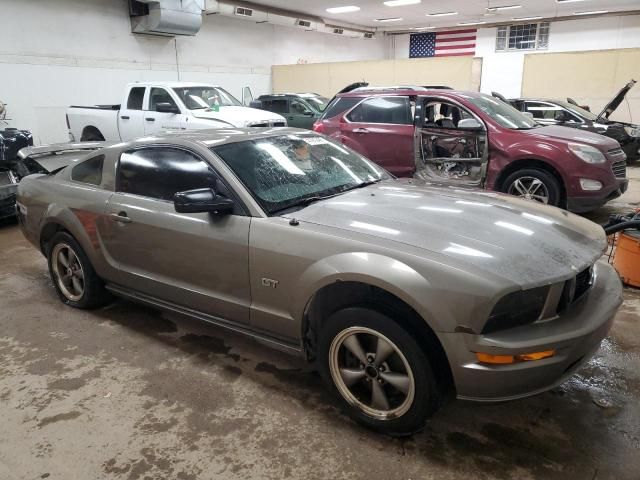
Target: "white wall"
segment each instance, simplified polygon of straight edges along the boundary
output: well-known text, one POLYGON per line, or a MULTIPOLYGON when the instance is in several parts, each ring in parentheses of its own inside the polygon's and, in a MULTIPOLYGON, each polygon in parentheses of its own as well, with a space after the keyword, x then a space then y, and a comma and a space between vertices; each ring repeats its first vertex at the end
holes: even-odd
MULTIPOLYGON (((549 47, 545 52, 557 52, 578 51, 624 48, 640 48, 640 15, 627 15, 552 22, 550 28, 549 47)), ((480 28, 477 35, 476 56, 483 58, 481 90, 486 93, 497 91, 508 97, 516 97, 521 95, 524 55, 532 52, 495 52, 496 28, 480 28)), ((397 58, 409 58, 409 35, 397 35, 393 40, 392 54, 397 58)), ((540 50, 535 53, 545 53, 540 50)))
POLYGON ((138 80, 175 80, 204 81, 221 85, 239 97, 243 86, 251 86, 255 96, 271 92, 271 66, 275 64, 290 64, 303 60, 310 63, 386 58, 386 39, 353 39, 213 15, 206 16, 201 31, 194 37, 175 38, 135 35, 131 33, 127 0, 2 0, 2 27, 0 31, 0 100, 7 104, 10 126, 32 129, 37 144, 68 140, 63 113, 68 105, 120 103, 124 84, 138 80))
MULTIPOLYGON (((538 50, 534 53, 582 51, 640 47, 640 15, 604 17, 588 19, 552 22, 550 27, 549 48, 545 51, 538 50)), ((476 55, 483 58, 483 69, 481 91, 488 93, 492 91, 497 91, 508 97, 516 97, 521 95, 524 56, 529 52, 495 52, 496 28, 478 29, 476 55)), ((616 92, 610 92, 612 97, 616 92)), ((640 65, 638 69, 640 75, 640 65)))

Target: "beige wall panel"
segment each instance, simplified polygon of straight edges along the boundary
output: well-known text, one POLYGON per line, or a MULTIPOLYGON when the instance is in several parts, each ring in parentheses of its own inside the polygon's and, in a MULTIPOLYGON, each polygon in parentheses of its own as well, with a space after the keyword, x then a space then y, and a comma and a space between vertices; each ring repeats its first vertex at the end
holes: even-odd
MULTIPOLYGON (((570 96, 581 104, 589 105, 594 113, 599 113, 607 102, 631 79, 640 80, 640 49, 622 49, 616 50, 562 53, 530 54, 525 56, 522 91, 524 97, 533 97, 565 99, 570 96)), ((615 120, 640 122, 640 89, 636 85, 627 96, 629 103, 623 102, 611 118, 615 120)))
POLYGON ((330 97, 347 85, 359 81, 367 81, 373 86, 396 85, 406 84, 411 85, 446 85, 465 90, 479 90, 482 60, 478 58, 466 57, 411 59, 296 65, 281 65, 272 67, 272 77, 274 93, 314 91, 330 97))

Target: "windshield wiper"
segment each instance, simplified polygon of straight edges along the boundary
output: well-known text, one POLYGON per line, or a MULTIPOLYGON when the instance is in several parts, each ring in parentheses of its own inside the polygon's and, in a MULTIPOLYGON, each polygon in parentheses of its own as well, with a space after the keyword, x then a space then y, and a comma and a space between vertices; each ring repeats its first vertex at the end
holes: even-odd
POLYGON ((284 207, 278 209, 271 212, 273 214, 297 207, 307 206, 318 201, 328 199, 337 195, 335 193, 334 195, 318 196, 305 197, 284 207))

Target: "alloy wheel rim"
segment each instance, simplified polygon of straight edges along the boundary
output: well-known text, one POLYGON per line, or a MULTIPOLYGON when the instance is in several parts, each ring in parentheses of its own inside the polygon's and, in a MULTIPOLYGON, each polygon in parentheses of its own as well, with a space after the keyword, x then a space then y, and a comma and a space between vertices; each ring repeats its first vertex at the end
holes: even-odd
POLYGON ((508 194, 545 204, 549 204, 549 192, 547 186, 538 178, 528 176, 524 176, 517 179, 511 184, 508 190, 508 194))
POLYGON ((78 301, 83 297, 85 285, 83 269, 78 257, 74 250, 68 244, 60 243, 55 246, 52 252, 52 267, 56 283, 63 294, 69 301, 78 301))
POLYGON ((415 383, 412 371, 406 358, 397 346, 380 332, 364 327, 350 327, 339 333, 333 340, 330 347, 329 358, 330 372, 335 385, 344 399, 365 414, 375 419, 388 420, 402 416, 411 408, 415 394, 415 383))

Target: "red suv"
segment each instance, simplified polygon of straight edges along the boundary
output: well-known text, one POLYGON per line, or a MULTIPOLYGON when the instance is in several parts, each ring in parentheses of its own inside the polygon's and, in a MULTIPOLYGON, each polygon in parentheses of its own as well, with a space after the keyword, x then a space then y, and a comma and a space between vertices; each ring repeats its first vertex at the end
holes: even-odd
POLYGON ((475 186, 511 194, 578 212, 590 211, 621 195, 627 188, 626 157, 617 141, 601 135, 560 126, 540 126, 530 116, 491 96, 479 93, 417 87, 397 87, 393 88, 360 88, 336 95, 314 127, 315 131, 339 139, 344 144, 366 156, 397 176, 406 177, 414 176, 452 185, 475 186))

